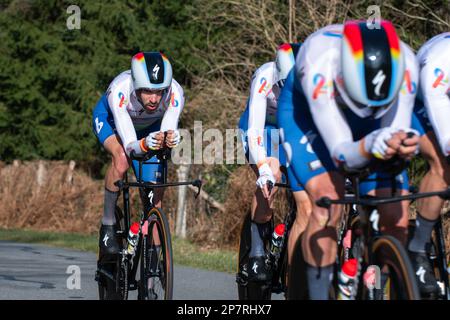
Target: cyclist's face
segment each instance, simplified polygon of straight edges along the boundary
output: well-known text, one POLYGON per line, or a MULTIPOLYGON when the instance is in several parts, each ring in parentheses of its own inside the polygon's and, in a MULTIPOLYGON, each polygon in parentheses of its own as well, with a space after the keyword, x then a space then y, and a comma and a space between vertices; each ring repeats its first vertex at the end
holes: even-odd
POLYGON ((156 110, 162 98, 163 94, 163 90, 157 90, 141 89, 137 92, 142 104, 146 110, 147 111, 152 112, 156 110))

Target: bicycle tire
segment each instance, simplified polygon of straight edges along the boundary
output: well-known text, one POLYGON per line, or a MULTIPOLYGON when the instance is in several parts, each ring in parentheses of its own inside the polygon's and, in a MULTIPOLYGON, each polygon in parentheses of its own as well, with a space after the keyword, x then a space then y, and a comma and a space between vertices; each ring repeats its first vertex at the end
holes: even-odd
POLYGON ((173 256, 169 224, 166 217, 160 208, 152 208, 149 213, 147 234, 143 235, 143 243, 141 249, 141 263, 140 298, 146 300, 170 300, 173 298, 173 256), (160 241, 160 246, 159 253, 153 238, 153 228, 156 227, 160 241), (161 289, 163 293, 160 292, 156 293, 154 284, 161 283, 161 289))
MULTIPOLYGON (((378 266, 382 270, 386 266, 389 271, 389 277, 387 283, 388 287, 387 290, 389 300, 420 300, 420 294, 416 280, 416 277, 412 266, 406 251, 400 241, 391 236, 383 235, 374 240, 370 254, 371 259, 370 263, 378 266)), ((366 296, 365 292, 362 297, 366 296)))

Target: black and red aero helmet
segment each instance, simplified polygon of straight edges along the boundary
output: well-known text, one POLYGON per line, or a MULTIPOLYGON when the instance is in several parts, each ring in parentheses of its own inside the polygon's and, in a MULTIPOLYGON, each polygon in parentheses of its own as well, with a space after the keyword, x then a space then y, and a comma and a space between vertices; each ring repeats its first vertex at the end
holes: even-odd
POLYGON ((341 52, 341 68, 344 88, 351 101, 348 106, 360 117, 366 117, 370 116, 378 118, 385 114, 395 101, 404 79, 405 65, 405 59, 401 47, 400 40, 391 22, 382 20, 378 26, 372 25, 370 29, 366 21, 349 21, 344 24, 343 37, 341 52))

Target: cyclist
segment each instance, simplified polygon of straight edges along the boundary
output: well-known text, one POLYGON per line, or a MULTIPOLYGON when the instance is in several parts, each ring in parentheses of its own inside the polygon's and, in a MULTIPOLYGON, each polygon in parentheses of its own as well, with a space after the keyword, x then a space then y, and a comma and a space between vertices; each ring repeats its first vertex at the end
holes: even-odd
MULTIPOLYGON (((330 211, 315 205, 315 201, 324 196, 334 199, 343 197, 345 180, 336 168, 363 168, 374 158, 386 160, 396 155, 409 160, 417 151, 418 136, 407 138, 407 133, 414 132, 410 127, 415 95, 413 88, 417 84, 418 68, 413 51, 399 39, 392 24, 387 21, 381 21, 379 28, 369 28, 365 21, 348 21, 343 25, 331 25, 318 30, 307 38, 299 51, 295 66, 289 74, 279 98, 278 121, 284 148, 287 154, 287 162, 313 201, 312 213, 302 239, 302 251, 305 261, 309 295, 311 299, 327 300, 337 251, 336 240, 336 227, 341 215, 341 206, 333 205, 330 211), (299 143, 306 136, 310 145, 299 143)), ((381 232, 393 235, 405 243, 408 220, 408 203, 379 206, 381 232)), ((372 181, 361 184, 361 192, 387 196, 391 193, 391 181, 372 181)), ((407 176, 405 172, 395 178, 402 194, 407 193, 407 176)), ((373 173, 370 178, 383 178, 383 173, 373 173)))
MULTIPOLYGON (((419 142, 420 152, 429 164, 429 169, 420 184, 420 192, 426 192, 442 190, 450 184, 450 169, 445 157, 450 156, 450 127, 448 123, 450 116, 450 87, 449 83, 450 63, 448 57, 450 53, 450 31, 432 38, 423 45, 417 55, 420 66, 420 83, 413 115, 413 128, 418 130, 421 135, 419 142)), ((438 196, 417 200, 418 211, 416 221, 416 230, 408 246, 410 256, 415 269, 420 291, 424 295, 437 294, 439 289, 434 274, 433 269, 426 253, 426 247, 430 241, 433 228, 440 214, 444 201, 438 196)))
MULTIPOLYGON (((172 77, 172 68, 170 62, 166 56, 159 52, 139 52, 131 58, 131 70, 124 71, 111 82, 107 91, 98 102, 93 112, 92 120, 94 133, 102 145, 111 156, 112 160, 105 177, 104 204, 104 209, 99 239, 99 257, 110 257, 117 253, 119 249, 116 234, 115 208, 119 193, 118 187, 113 184, 123 178, 130 165, 129 156, 132 150, 137 154, 142 154, 149 150, 159 150, 164 144, 171 148, 179 144, 180 140, 180 134, 177 128, 180 115, 184 105, 184 96, 183 89, 172 77), (167 132, 165 142, 163 132, 167 132)), ((162 166, 158 164, 143 165, 142 177, 144 181, 157 183, 160 179, 162 166)), ((155 192, 153 199, 155 206, 160 207, 164 191, 158 188, 155 192)), ((138 162, 133 160, 132 165, 135 175, 138 169, 138 162)))
MULTIPOLYGON (((272 207, 276 187, 269 193, 268 183, 281 182, 280 166, 286 166, 284 151, 280 150, 280 144, 278 130, 276 124, 276 118, 277 100, 287 75, 295 62, 295 57, 301 44, 290 44, 286 43, 279 46, 276 56, 276 60, 264 64, 256 70, 252 78, 249 98, 247 102, 247 107, 240 118, 239 125, 246 158, 257 177, 256 183, 257 187, 251 205, 251 226, 249 231, 251 235, 251 245, 247 270, 249 281, 266 281, 271 279, 271 271, 265 262, 266 256, 263 241, 271 235, 271 220, 273 212, 272 207)), ((293 190, 300 218, 292 230, 300 229, 306 227, 306 222, 311 206, 308 196, 301 185, 293 182, 293 190)), ((290 168, 287 168, 288 179, 297 181, 292 174, 290 168)))

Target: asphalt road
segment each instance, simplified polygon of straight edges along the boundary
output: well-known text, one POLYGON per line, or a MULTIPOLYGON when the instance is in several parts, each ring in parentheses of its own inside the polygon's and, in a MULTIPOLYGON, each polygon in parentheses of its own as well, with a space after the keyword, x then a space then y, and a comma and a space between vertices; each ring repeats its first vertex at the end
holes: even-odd
MULTIPOLYGON (((74 250, 57 248, 42 245, 17 243, 5 241, 0 241, 0 300, 14 300, 18 299, 31 300, 52 300, 83 299, 94 300, 98 299, 97 283, 94 279, 96 264, 96 254, 74 250), (76 277, 79 273, 80 277, 76 277)), ((175 265, 174 270, 174 299, 199 300, 234 300, 238 298, 234 275, 225 273, 208 271, 175 265)), ((129 294, 131 299, 136 299, 137 294, 135 290, 129 294)))

